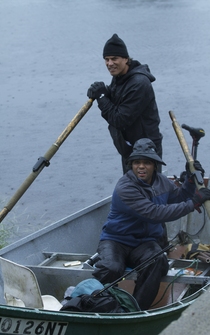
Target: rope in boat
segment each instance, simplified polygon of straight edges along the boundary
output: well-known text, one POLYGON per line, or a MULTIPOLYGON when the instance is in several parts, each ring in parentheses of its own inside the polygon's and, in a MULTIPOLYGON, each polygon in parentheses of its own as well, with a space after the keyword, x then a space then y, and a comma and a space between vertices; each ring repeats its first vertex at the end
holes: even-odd
POLYGON ((178 278, 184 275, 185 275, 184 270, 185 270, 192 267, 195 263, 196 265, 195 269, 195 273, 196 273, 198 269, 198 265, 199 261, 198 259, 194 259, 191 264, 186 267, 183 268, 178 271, 175 275, 173 280, 168 284, 163 293, 161 298, 154 304, 149 308, 152 308, 158 304, 162 301, 167 291, 172 284, 171 294, 172 304, 174 301, 174 284, 178 278))
MULTIPOLYGON (((202 206, 203 210, 202 215, 203 213, 203 223, 201 227, 196 233, 192 234, 191 234, 188 232, 184 232, 187 236, 188 234, 189 239, 193 242, 195 242, 189 237, 197 236, 204 228, 206 224, 206 211, 204 206, 202 206)), ((180 231, 170 240, 172 241, 178 237, 182 231, 180 231)))

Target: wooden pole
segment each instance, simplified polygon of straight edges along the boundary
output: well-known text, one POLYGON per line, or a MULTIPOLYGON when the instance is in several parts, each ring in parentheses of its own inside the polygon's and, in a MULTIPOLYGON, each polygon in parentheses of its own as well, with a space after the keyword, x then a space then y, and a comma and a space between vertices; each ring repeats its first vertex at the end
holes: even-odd
MULTIPOLYGON (((194 160, 191 154, 188 146, 182 131, 182 129, 178 122, 177 121, 175 116, 173 112, 169 110, 169 114, 171 118, 173 127, 177 136, 186 159, 189 164, 189 168, 191 173, 195 173, 196 171, 196 169, 194 167, 194 160)), ((210 200, 209 200, 204 203, 205 208, 210 219, 210 200)), ((198 190, 205 187, 205 185, 203 184, 198 183, 197 179, 194 176, 194 179, 196 186, 198 190)))
POLYGON ((91 107, 93 103, 93 99, 89 99, 82 107, 67 126, 60 135, 57 139, 51 146, 44 156, 39 158, 37 162, 33 168, 33 170, 30 174, 25 180, 13 196, 5 206, 0 213, 0 222, 1 222, 22 196, 30 186, 43 169, 45 166, 49 166, 50 162, 51 157, 52 158, 69 135, 79 122, 91 107))

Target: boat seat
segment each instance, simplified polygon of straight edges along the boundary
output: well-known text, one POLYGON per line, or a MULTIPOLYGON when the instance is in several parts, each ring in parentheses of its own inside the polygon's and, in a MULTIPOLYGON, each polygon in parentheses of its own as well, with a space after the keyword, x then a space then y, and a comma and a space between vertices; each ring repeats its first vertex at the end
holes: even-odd
POLYGON ((50 295, 41 295, 41 293, 37 279, 33 271, 26 267, 1 257, 0 258, 1 270, 4 283, 4 294, 7 305, 14 306, 36 308, 50 310, 59 311, 62 305, 56 298, 50 295))

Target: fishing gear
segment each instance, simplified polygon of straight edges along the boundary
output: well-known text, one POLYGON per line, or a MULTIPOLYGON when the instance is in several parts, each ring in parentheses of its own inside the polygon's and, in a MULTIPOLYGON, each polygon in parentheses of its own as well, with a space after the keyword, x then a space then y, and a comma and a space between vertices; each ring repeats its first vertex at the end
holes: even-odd
MULTIPOLYGON (((182 128, 189 131, 190 134, 193 140, 192 143, 192 148, 191 153, 194 160, 194 162, 197 158, 197 149, 199 144, 199 140, 206 135, 204 129, 200 128, 194 128, 189 126, 185 124, 182 124, 182 128)), ((202 172, 196 169, 194 173, 194 177, 195 177, 199 185, 202 185, 203 183, 203 177, 202 172)))
POLYGON ((197 149, 199 144, 199 140, 206 135, 204 129, 200 128, 194 128, 189 126, 183 123, 181 127, 186 130, 188 130, 193 140, 192 145, 192 155, 195 161, 197 157, 197 149))
POLYGON ((176 246, 172 244, 169 244, 169 245, 162 249, 161 251, 147 259, 139 265, 136 267, 132 269, 111 283, 107 285, 94 296, 97 296, 101 294, 101 293, 110 288, 114 286, 119 283, 119 282, 123 280, 132 273, 135 272, 139 272, 151 264, 155 262, 158 257, 166 252, 172 248, 176 246))

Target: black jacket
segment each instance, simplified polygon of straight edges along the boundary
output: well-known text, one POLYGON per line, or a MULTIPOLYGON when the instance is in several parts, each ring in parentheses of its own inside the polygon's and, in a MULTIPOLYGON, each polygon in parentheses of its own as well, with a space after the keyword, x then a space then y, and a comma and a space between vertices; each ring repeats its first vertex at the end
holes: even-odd
POLYGON ((137 61, 132 60, 129 70, 125 75, 117 77, 113 77, 111 84, 108 87, 109 91, 108 95, 98 99, 98 107, 100 108, 102 117, 107 121, 110 126, 121 131, 124 139, 128 141, 133 145, 139 138, 150 138, 155 143, 157 147, 161 146, 162 136, 159 130, 159 126, 160 120, 156 103, 154 91, 151 82, 155 81, 155 77, 151 74, 148 65, 142 65, 137 61))

